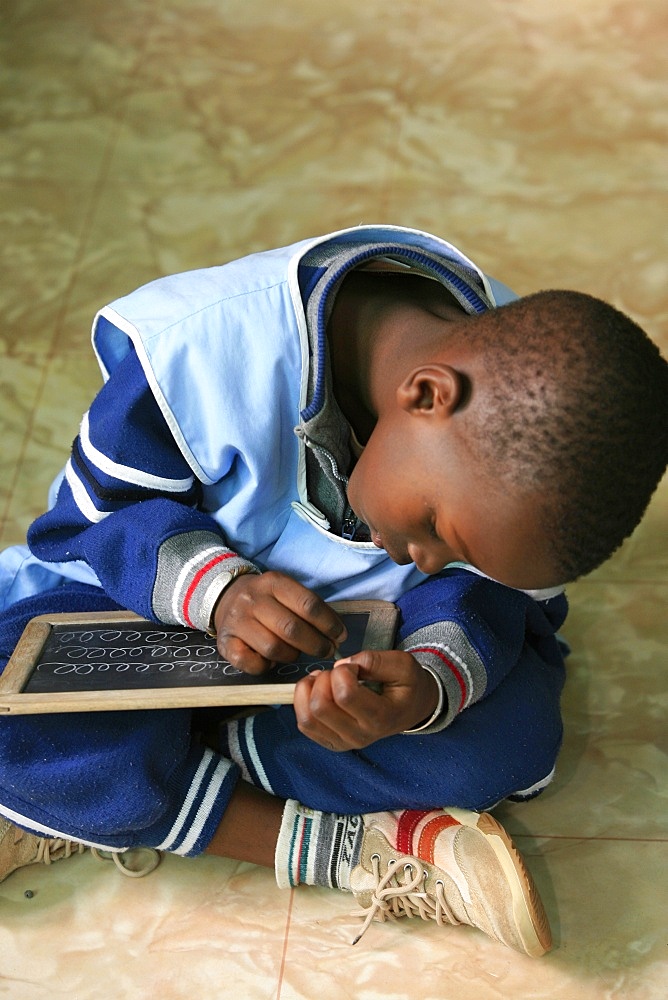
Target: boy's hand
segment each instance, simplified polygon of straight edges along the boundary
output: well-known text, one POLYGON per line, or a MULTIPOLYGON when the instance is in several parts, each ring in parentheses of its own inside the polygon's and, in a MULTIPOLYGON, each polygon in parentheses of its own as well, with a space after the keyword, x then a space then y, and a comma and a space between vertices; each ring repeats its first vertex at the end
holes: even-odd
POLYGON ((346 638, 346 630, 338 615, 317 595, 288 576, 279 572, 269 571, 259 575, 241 575, 225 589, 216 606, 214 616, 217 638, 217 647, 221 655, 239 669, 250 674, 261 674, 277 662, 292 662, 301 652, 310 655, 315 659, 332 657, 338 644, 346 638))
POLYGON ((293 703, 300 731, 327 749, 339 751, 362 748, 380 739, 417 726, 434 712, 438 703, 439 692, 435 678, 418 663, 408 652, 392 651, 364 651, 336 664, 332 670, 314 672, 297 683, 293 703), (360 681, 382 682, 382 694, 376 693, 360 681))

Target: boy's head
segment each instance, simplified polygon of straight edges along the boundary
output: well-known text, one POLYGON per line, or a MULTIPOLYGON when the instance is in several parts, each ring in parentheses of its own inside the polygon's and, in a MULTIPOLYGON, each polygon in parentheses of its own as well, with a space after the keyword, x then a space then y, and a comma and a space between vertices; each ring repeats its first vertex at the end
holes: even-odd
POLYGON ((668 364, 640 327, 613 307, 593 297, 567 290, 536 293, 496 310, 469 324, 469 337, 484 359, 487 380, 469 443, 475 458, 511 488, 533 489, 543 498, 539 505, 539 520, 548 537, 564 582, 586 574, 606 560, 638 524, 668 463, 668 364))
POLYGON ((577 292, 553 291, 538 293, 472 318, 415 301, 393 314, 397 330, 406 329, 406 368, 399 387, 384 396, 393 403, 379 405, 377 425, 349 482, 349 499, 356 512, 371 526, 372 538, 398 562, 414 561, 429 574, 452 559, 463 559, 510 586, 538 588, 566 582, 587 573, 606 560, 637 525, 668 462, 668 365, 642 330, 626 316, 598 299, 577 292), (423 333, 433 361, 420 354, 423 333))

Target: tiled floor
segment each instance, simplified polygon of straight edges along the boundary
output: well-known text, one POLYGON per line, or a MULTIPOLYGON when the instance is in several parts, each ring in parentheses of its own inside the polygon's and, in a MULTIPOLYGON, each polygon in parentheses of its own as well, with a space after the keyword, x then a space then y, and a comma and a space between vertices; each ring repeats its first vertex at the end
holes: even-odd
MULTIPOLYGON (((158 274, 204 265, 360 222, 382 221, 417 226, 444 235, 521 293, 552 286, 573 287, 603 296, 632 314, 668 350, 666 131, 668 16, 663 0, 366 0, 282 0, 69 0, 4 0, 0 17, 2 72, 0 170, 0 387, 3 544, 18 541, 37 512, 99 378, 86 338, 96 308, 158 274)), ((665 663, 668 643, 668 484, 664 483, 637 534, 611 562, 572 589, 568 637, 574 648, 564 706, 568 734, 556 782, 540 800, 499 811, 529 859, 553 922, 558 947, 540 962, 516 956, 474 931, 405 921, 376 927, 352 950, 351 899, 331 890, 278 891, 269 871, 213 859, 168 859, 152 877, 131 882, 87 855, 46 869, 24 869, 0 886, 0 995, 19 1000, 227 997, 280 1000, 529 998, 655 1000, 668 995, 665 663)))

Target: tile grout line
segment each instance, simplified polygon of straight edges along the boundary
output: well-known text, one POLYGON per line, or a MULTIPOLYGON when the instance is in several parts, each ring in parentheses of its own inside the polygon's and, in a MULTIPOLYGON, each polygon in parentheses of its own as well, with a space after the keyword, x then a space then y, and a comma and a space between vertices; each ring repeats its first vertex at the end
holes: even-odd
POLYGON ((291 925, 291 920, 293 907, 295 888, 291 886, 290 893, 290 897, 286 919, 283 947, 282 952, 278 978, 277 989, 275 996, 275 1000, 281 1000, 282 986, 285 972, 288 941, 291 925))

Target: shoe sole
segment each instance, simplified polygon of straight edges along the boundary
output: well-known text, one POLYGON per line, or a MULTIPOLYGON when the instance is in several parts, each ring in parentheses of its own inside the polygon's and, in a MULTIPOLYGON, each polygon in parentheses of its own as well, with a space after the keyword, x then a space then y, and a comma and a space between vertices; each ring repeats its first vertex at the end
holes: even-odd
POLYGON ((512 841, 502 826, 488 813, 477 814, 449 807, 446 811, 464 826, 477 830, 484 835, 489 845, 494 852, 506 876, 513 900, 513 914, 517 929, 527 954, 533 957, 540 957, 552 948, 552 938, 549 921, 535 883, 522 858, 512 841))

